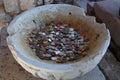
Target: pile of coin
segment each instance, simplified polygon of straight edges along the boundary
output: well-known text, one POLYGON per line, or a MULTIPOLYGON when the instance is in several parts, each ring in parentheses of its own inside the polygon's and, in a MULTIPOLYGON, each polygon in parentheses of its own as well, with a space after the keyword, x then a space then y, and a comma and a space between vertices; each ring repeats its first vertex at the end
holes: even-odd
POLYGON ((44 26, 40 26, 40 29, 34 29, 29 35, 28 40, 29 46, 36 54, 40 59, 45 60, 51 60, 57 63, 64 63, 66 62, 75 60, 79 58, 79 57, 84 55, 84 51, 85 53, 89 48, 88 49, 89 41, 90 40, 84 40, 86 39, 82 36, 71 27, 65 24, 61 24, 57 23, 59 24, 52 24, 44 26))

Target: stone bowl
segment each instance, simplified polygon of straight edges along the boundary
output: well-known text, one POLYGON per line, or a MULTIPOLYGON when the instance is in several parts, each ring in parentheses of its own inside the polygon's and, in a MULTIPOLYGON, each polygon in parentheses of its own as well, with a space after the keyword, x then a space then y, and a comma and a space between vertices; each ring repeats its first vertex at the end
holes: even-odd
POLYGON ((64 80, 73 79, 79 76, 82 76, 90 71, 95 68, 100 61, 104 55, 109 45, 110 41, 110 34, 108 30, 102 22, 102 24, 98 23, 95 21, 95 17, 90 16, 86 16, 84 11, 82 8, 75 6, 64 4, 52 4, 43 6, 33 8, 24 12, 16 17, 10 24, 7 29, 9 35, 7 38, 7 43, 9 48, 12 53, 13 56, 18 63, 26 70, 34 75, 34 76, 49 80, 64 80), (29 48, 27 43, 26 42, 27 36, 32 30, 41 25, 43 25, 51 22, 58 23, 56 22, 60 22, 71 25, 72 26, 76 29, 78 33, 85 36, 90 39, 89 48, 91 48, 87 51, 87 55, 84 57, 78 60, 69 62, 67 63, 59 64, 48 61, 45 61, 38 58, 33 51, 29 48))

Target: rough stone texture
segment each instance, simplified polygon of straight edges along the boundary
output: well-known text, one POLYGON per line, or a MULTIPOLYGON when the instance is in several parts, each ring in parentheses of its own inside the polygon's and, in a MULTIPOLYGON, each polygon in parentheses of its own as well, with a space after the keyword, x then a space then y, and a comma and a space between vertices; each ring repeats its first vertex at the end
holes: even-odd
MULTIPOLYGON (((105 0, 107 1, 103 1, 95 3, 94 8, 95 12, 95 16, 103 22, 106 23, 107 26, 111 33, 113 44, 114 42, 116 46, 117 45, 119 48, 118 50, 120 50, 120 36, 119 37, 120 31, 120 25, 119 12, 120 4, 120 0, 105 0)), ((116 54, 118 59, 120 60, 120 57, 117 56, 120 56, 120 53, 117 52, 120 52, 120 51, 116 51, 116 53, 114 54, 116 54)))
POLYGON ((20 6, 21 10, 26 10, 30 8, 35 7, 36 3, 35 4, 35 0, 20 0, 20 6))
POLYGON ((53 3, 53 0, 44 0, 44 4, 49 4, 53 3))
POLYGON ((0 0, 0 6, 3 5, 4 5, 3 0, 0 0))
POLYGON ((119 12, 120 4, 120 0, 103 0, 105 1, 96 2, 102 9, 109 13, 118 18, 119 16, 119 12))
POLYGON ((13 19, 12 18, 9 14, 4 13, 0 13, 0 22, 9 22, 13 19))
POLYGON ((0 5, 0 23, 9 22, 11 21, 12 17, 10 15, 5 13, 4 6, 2 5, 0 5))
POLYGON ((79 77, 73 80, 106 80, 103 74, 99 69, 98 67, 94 68, 93 70, 82 77, 81 78, 79 77))
POLYGON ((5 22, 9 22, 11 19, 10 15, 6 14, 4 8, 3 3, 2 5, 3 1, 1 0, 0 1, 0 27, 2 23, 5 22))
POLYGON ((110 51, 109 50, 101 61, 99 65, 100 68, 106 77, 107 80, 120 80, 120 61, 119 63, 110 51))
POLYGON ((5 11, 13 15, 14 14, 19 13, 20 12, 19 1, 20 0, 4 0, 5 11))
POLYGON ((0 22, 0 31, 1 29, 2 28, 6 26, 8 26, 8 23, 6 23, 0 22))
POLYGON ((0 13, 4 13, 5 12, 4 7, 4 5, 3 0, 0 0, 0 13))
POLYGON ((8 23, 4 23, 0 21, 0 47, 6 47, 7 46, 6 41, 7 31, 6 30, 6 26, 8 26, 8 23))
POLYGON ((43 0, 35 0, 36 6, 38 6, 43 5, 43 0))
POLYGON ((3 27, 0 32, 1 37, 0 38, 0 46, 3 47, 7 47, 6 38, 8 34, 7 35, 7 31, 6 27, 3 27))
POLYGON ((4 7, 2 6, 0 6, 0 13, 5 13, 4 7))
POLYGON ((3 0, 0 0, 0 22, 1 24, 6 22, 10 22, 12 18, 10 15, 5 13, 4 6, 2 3, 3 3, 3 0))

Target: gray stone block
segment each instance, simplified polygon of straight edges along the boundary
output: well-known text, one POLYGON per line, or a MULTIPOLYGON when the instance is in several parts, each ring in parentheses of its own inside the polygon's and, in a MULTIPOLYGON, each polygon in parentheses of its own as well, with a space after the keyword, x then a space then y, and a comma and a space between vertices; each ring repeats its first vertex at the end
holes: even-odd
POLYGON ((5 11, 12 14, 15 14, 20 12, 19 0, 4 0, 5 11))
POLYGON ((29 9, 33 7, 35 7, 36 3, 35 4, 35 0, 19 0, 20 2, 20 6, 21 10, 25 10, 29 9))
POLYGON ((107 80, 120 80, 120 62, 116 60, 116 59, 110 51, 109 50, 101 61, 99 65, 100 68, 106 77, 107 80))
POLYGON ((115 53, 114 53, 119 60, 120 60, 120 52, 119 54, 120 51, 120 35, 119 37, 120 31, 120 22, 119 15, 120 17, 119 13, 120 5, 120 0, 105 0, 107 1, 103 1, 95 3, 94 6, 95 16, 104 23, 106 23, 107 28, 109 29, 111 34, 112 40, 112 41, 114 44, 115 45, 118 47, 119 47, 118 49, 117 49, 113 47, 115 46, 111 45, 113 48, 111 49, 113 49, 115 53))
POLYGON ((106 80, 103 74, 98 67, 94 68, 93 70, 82 77, 79 77, 73 80, 106 80))
POLYGON ((6 22, 10 22, 12 19, 12 17, 8 14, 4 13, 0 13, 0 22, 4 22, 2 23, 6 22))

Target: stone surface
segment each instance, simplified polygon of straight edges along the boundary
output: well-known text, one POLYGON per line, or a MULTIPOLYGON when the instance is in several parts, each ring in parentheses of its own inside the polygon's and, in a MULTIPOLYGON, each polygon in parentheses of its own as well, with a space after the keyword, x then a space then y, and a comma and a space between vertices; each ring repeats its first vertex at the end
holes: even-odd
POLYGON ((1 37, 0 38, 0 47, 7 47, 6 38, 8 36, 7 32, 6 27, 2 27, 4 28, 1 28, 0 33, 1 37))
POLYGON ((0 22, 0 47, 6 47, 7 46, 6 39, 7 35, 8 35, 6 30, 6 26, 8 26, 8 23, 6 23, 0 22))
POLYGON ((93 70, 82 77, 79 77, 73 80, 106 80, 103 74, 99 69, 98 67, 94 68, 93 70))
MULTIPOLYGON (((4 10, 3 0, 0 0, 0 14, 5 14, 5 8, 4 10)), ((1 18, 0 20, 1 22, 1 18)))
POLYGON ((20 9, 22 10, 26 10, 30 8, 35 7, 36 3, 35 4, 35 0, 20 0, 20 9))
POLYGON ((2 28, 6 26, 8 26, 8 23, 6 23, 0 22, 0 31, 1 29, 2 28))
POLYGON ((43 0, 35 0, 36 6, 38 6, 43 5, 43 0))
POLYGON ((112 51, 119 62, 120 60, 120 47, 117 45, 116 44, 113 40, 111 40, 110 47, 109 47, 111 51, 111 53, 112 51))
POLYGON ((4 0, 5 11, 13 15, 14 14, 19 13, 20 12, 19 1, 20 0, 4 0))
POLYGON ((0 7, 3 6, 4 2, 3 4, 3 0, 0 0, 0 7))
POLYGON ((100 68, 106 77, 106 80, 120 80, 120 61, 119 63, 110 51, 109 50, 101 61, 99 65, 100 68))
POLYGON ((53 3, 53 0, 44 0, 44 4, 49 4, 53 3))
POLYGON ((120 26, 119 11, 120 6, 119 3, 120 5, 120 0, 105 0, 107 1, 103 1, 95 3, 94 8, 95 12, 95 16, 100 20, 105 23, 106 23, 107 27, 110 31, 113 43, 119 47, 118 51, 119 49, 119 51, 116 52, 118 53, 115 53, 119 60, 120 60, 120 57, 117 56, 120 56, 120 52, 119 54, 120 50, 120 35, 119 37, 120 31, 120 26))
POLYGON ((102 1, 96 2, 101 8, 102 9, 109 13, 118 18, 119 16, 119 12, 120 4, 120 0, 106 0, 102 1))
POLYGON ((0 13, 5 13, 4 7, 2 6, 0 6, 0 13))
POLYGON ((6 23, 4 22, 9 22, 13 19, 12 18, 9 14, 4 13, 0 13, 0 22, 6 23))

